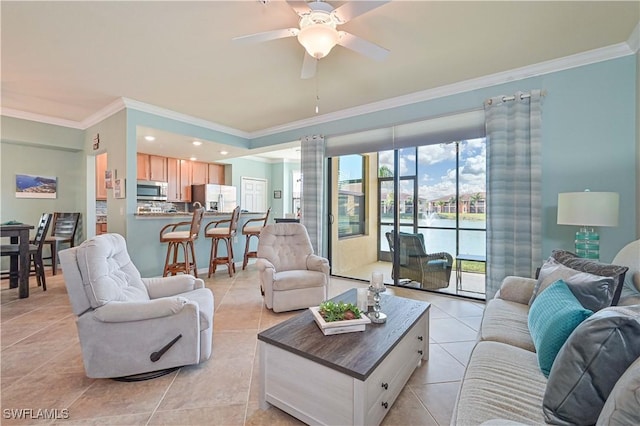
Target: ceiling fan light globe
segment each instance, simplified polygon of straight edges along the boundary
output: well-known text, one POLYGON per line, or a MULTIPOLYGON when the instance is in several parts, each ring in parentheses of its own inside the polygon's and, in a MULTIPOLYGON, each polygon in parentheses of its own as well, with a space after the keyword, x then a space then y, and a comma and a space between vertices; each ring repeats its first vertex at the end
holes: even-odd
POLYGON ((302 28, 301 28, 297 36, 299 41, 310 55, 318 59, 325 57, 337 43, 339 38, 338 30, 326 24, 313 24, 302 28))

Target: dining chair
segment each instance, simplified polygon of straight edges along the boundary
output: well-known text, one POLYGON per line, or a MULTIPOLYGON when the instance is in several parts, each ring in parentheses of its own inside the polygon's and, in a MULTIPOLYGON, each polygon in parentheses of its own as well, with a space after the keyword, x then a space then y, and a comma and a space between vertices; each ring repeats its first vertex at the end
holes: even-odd
POLYGON ((264 217, 256 218, 247 220, 243 226, 241 231, 242 235, 246 236, 245 248, 244 252, 242 269, 244 270, 248 263, 249 258, 257 258, 257 250, 250 250, 250 242, 252 237, 255 237, 259 239, 260 232, 267 223, 271 209, 271 207, 269 207, 264 217), (254 223, 258 223, 257 225, 254 223))
POLYGON ((195 202, 192 220, 166 225, 160 230, 160 243, 168 243, 167 250, 163 272, 163 276, 176 275, 179 273, 193 274, 197 279, 197 270, 194 243, 200 232, 202 219, 204 215, 205 209, 199 202, 195 202), (179 230, 179 227, 189 226, 188 230, 179 230), (182 251, 182 261, 179 260, 180 251, 182 251))
POLYGON ((52 274, 56 275, 58 262, 57 253, 63 244, 69 244, 69 247, 75 247, 75 238, 80 218, 80 213, 76 212, 72 213, 64 212, 54 212, 51 227, 51 235, 44 240, 44 245, 49 245, 50 251, 50 257, 42 258, 45 260, 51 260, 52 274))
POLYGON ((227 265, 229 276, 232 277, 235 272, 234 258, 232 241, 235 236, 240 213, 240 208, 238 205, 232 212, 231 218, 210 222, 205 228, 205 236, 212 239, 209 265, 208 278, 216 271, 218 265, 227 265), (220 241, 224 242, 226 246, 226 256, 218 256, 218 246, 220 241), (220 225, 229 224, 226 226, 220 226, 220 225))
MULTIPOLYGON (((43 213, 40 218, 33 243, 30 244, 28 253, 30 258, 29 262, 30 266, 28 271, 25 272, 29 274, 35 274, 38 286, 42 286, 44 292, 46 289, 46 281, 42 253, 45 240, 52 219, 52 215, 48 213, 43 213)), ((9 244, 0 246, 1 256, 19 256, 19 244, 9 244)), ((18 271, 18 273, 22 273, 22 271, 18 271)))

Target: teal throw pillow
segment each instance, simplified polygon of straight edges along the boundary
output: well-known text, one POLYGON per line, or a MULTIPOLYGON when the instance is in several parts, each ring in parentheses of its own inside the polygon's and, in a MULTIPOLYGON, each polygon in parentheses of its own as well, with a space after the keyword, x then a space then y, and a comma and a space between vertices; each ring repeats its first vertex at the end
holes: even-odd
POLYGON ((564 281, 558 280, 539 294, 532 303, 528 316, 528 326, 535 347, 540 368, 544 375, 548 377, 555 358, 568 337, 580 323, 593 314, 593 312, 583 307, 564 281))

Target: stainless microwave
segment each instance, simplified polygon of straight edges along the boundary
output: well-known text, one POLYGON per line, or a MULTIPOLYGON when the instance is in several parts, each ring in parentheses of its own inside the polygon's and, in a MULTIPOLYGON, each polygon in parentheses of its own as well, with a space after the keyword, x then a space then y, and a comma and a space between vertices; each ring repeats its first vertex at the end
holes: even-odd
POLYGON ((165 182, 161 182, 147 181, 137 180, 137 200, 148 201, 167 201, 168 184, 165 182))

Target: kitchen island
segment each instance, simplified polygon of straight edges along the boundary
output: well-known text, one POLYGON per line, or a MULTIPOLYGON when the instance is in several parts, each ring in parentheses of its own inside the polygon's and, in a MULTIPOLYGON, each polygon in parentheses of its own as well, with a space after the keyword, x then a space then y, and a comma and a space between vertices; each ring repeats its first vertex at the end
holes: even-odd
MULTIPOLYGON (((166 225, 181 222, 191 222, 192 213, 178 212, 176 213, 136 213, 128 223, 127 234, 128 251, 133 262, 143 277, 161 276, 167 251, 167 244, 159 241, 160 230, 166 225)), ((231 218, 231 212, 206 212, 203 219, 200 234, 195 242, 196 262, 200 277, 206 277, 211 249, 211 239, 204 236, 204 229, 210 222, 231 218)), ((247 220, 263 217, 265 212, 242 212, 240 216, 237 229, 237 236, 233 241, 234 262, 241 266, 245 245, 245 239, 241 235, 241 228, 247 220)), ((221 244, 219 248, 221 255, 226 254, 226 248, 221 244)), ((226 274, 225 269, 218 269, 218 273, 226 274)), ((178 230, 187 230, 188 226, 178 228, 178 230)), ((257 244, 254 238, 251 244, 257 244)))

